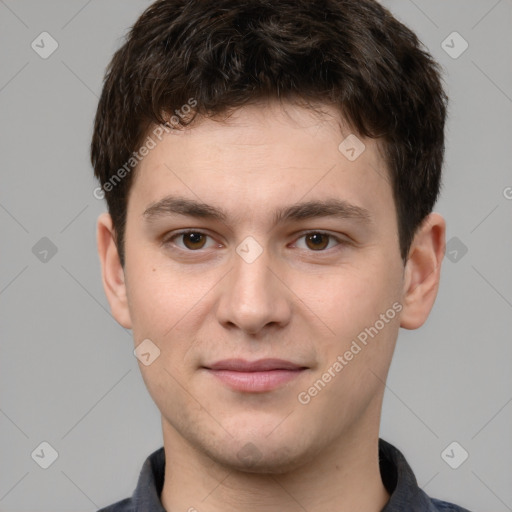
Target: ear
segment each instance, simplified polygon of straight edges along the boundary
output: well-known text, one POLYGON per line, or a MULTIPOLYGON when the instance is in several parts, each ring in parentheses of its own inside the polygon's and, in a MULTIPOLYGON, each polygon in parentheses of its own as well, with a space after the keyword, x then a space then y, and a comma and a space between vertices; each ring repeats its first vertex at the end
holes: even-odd
POLYGON ((119 324, 128 329, 132 329, 132 324, 129 312, 126 289, 124 270, 121 264, 116 243, 115 232, 111 217, 108 213, 103 213, 98 217, 97 226, 97 242, 98 252, 101 264, 103 285, 111 310, 112 314, 119 324))
POLYGON ((415 329, 421 326, 426 320, 433 306, 438 291, 442 261, 445 253, 445 237, 446 225, 442 216, 436 213, 432 213, 427 216, 418 229, 411 245, 405 269, 403 296, 403 309, 400 316, 400 326, 407 329, 415 329))

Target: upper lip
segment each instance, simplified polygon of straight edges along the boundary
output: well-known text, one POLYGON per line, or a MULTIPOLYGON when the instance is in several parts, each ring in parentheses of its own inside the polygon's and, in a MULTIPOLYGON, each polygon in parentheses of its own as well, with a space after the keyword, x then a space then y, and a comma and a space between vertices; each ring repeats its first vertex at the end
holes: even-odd
POLYGON ((219 361, 204 367, 211 370, 224 370, 244 372, 253 372, 275 370, 296 370, 303 369, 306 367, 285 360, 272 358, 273 359, 262 359, 254 361, 247 361, 243 359, 228 359, 219 361))

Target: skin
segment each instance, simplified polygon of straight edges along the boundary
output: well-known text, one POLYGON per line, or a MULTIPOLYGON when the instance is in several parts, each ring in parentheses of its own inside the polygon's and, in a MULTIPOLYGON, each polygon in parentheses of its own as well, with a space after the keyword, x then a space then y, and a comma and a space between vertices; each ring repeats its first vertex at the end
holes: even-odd
POLYGON ((395 205, 378 141, 360 138, 367 148, 352 163, 337 148, 350 131, 333 107, 325 106, 322 116, 295 104, 270 102, 242 107, 223 120, 201 119, 188 129, 167 134, 140 164, 129 196, 125 237, 126 263, 121 267, 109 214, 99 216, 97 236, 103 283, 113 316, 122 326, 133 330, 135 346, 149 338, 160 350, 160 355, 149 367, 139 363, 145 383, 162 416, 163 437, 167 463, 161 502, 167 510, 230 511, 380 511, 389 498, 380 478, 378 462, 378 434, 384 387, 399 328, 416 329, 426 321, 437 294, 445 241, 445 222, 439 214, 431 213, 416 233, 405 267, 400 256, 395 205), (228 358, 258 359, 281 358, 308 368, 294 379, 273 391, 258 393, 234 391, 201 367, 228 358), (339 198, 368 211, 369 223, 350 218, 317 217, 274 224, 273 211, 299 202, 339 198), (298 394, 308 390, 349 348, 360 332, 372 325, 396 302, 403 308, 307 404, 299 403, 298 394), (180 215, 161 215, 149 222, 143 215, 146 209, 169 194, 203 202, 225 211, 224 221, 180 215), (254 238, 262 249, 260 257, 248 264, 235 250, 248 235, 254 238), (208 235, 191 244, 183 236, 170 239, 178 230, 194 229, 208 235), (317 246, 306 237, 319 230, 333 236, 315 238, 317 246))

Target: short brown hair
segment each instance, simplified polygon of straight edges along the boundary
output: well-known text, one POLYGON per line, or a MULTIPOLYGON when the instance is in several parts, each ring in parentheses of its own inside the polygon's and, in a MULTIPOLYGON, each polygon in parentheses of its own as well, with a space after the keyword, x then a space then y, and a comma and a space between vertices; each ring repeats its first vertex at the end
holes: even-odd
POLYGON ((413 33, 374 0, 157 0, 141 15, 108 66, 95 120, 90 152, 95 175, 100 180, 113 221, 121 262, 124 266, 124 236, 128 197, 134 174, 127 171, 115 186, 105 187, 139 147, 151 126, 168 123, 174 111, 194 98, 197 103, 190 121, 198 114, 212 118, 235 108, 266 98, 320 102, 337 105, 343 118, 358 135, 381 139, 391 180, 396 208, 401 256, 405 262, 416 229, 432 210, 439 193, 444 147, 444 128, 447 98, 443 90, 438 66, 413 33))

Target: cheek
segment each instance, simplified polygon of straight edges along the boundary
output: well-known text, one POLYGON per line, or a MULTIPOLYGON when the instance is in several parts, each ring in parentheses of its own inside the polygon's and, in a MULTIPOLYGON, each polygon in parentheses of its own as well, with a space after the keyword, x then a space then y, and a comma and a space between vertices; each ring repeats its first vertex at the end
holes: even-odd
POLYGON ((146 338, 153 339, 163 352, 172 347, 173 357, 180 358, 183 352, 187 350, 195 331, 200 325, 205 315, 212 307, 212 292, 220 277, 215 273, 202 272, 192 268, 178 267, 153 256, 153 262, 150 254, 142 253, 138 259, 133 257, 127 270, 128 280, 128 299, 133 328, 133 333, 136 344, 146 338))
POLYGON ((327 420, 326 414, 331 416, 331 421, 336 424, 352 421, 355 411, 362 411, 376 395, 380 394, 393 353, 398 332, 400 303, 396 279, 391 269, 388 274, 380 273, 380 280, 375 273, 352 273, 330 278, 322 289, 326 293, 323 299, 317 287, 309 288, 308 304, 328 327, 332 332, 326 337, 318 335, 314 329, 311 335, 315 340, 319 365, 304 391, 314 404, 310 411, 317 410, 327 420), (333 409, 332 403, 343 404, 333 409))
POLYGON ((388 265, 377 265, 368 260, 358 265, 340 269, 336 272, 315 275, 310 277, 296 276, 293 282, 293 289, 300 301, 315 314, 319 328, 323 323, 338 335, 347 335, 353 334, 368 324, 376 321, 381 313, 385 312, 399 298, 400 284, 396 271, 388 265))
POLYGON ((382 257, 369 259, 357 267, 351 267, 318 279, 308 279, 295 289, 308 308, 314 312, 311 335, 317 348, 320 374, 330 369, 336 375, 332 388, 335 396, 338 392, 341 398, 348 387, 360 388, 368 390, 379 384, 374 374, 381 376, 386 372, 393 352, 399 328, 400 290, 400 266, 382 257), (337 372, 333 366, 338 361, 344 369, 337 372), (342 358, 340 363, 338 356, 342 358))
POLYGON ((129 266, 127 263, 127 291, 130 314, 132 320, 134 336, 136 343, 145 338, 161 340, 162 336, 173 327, 186 312, 187 305, 192 299, 190 290, 186 293, 182 292, 184 284, 182 276, 178 274, 170 274, 157 265, 151 263, 149 258, 144 262, 138 263, 133 257, 129 266))

